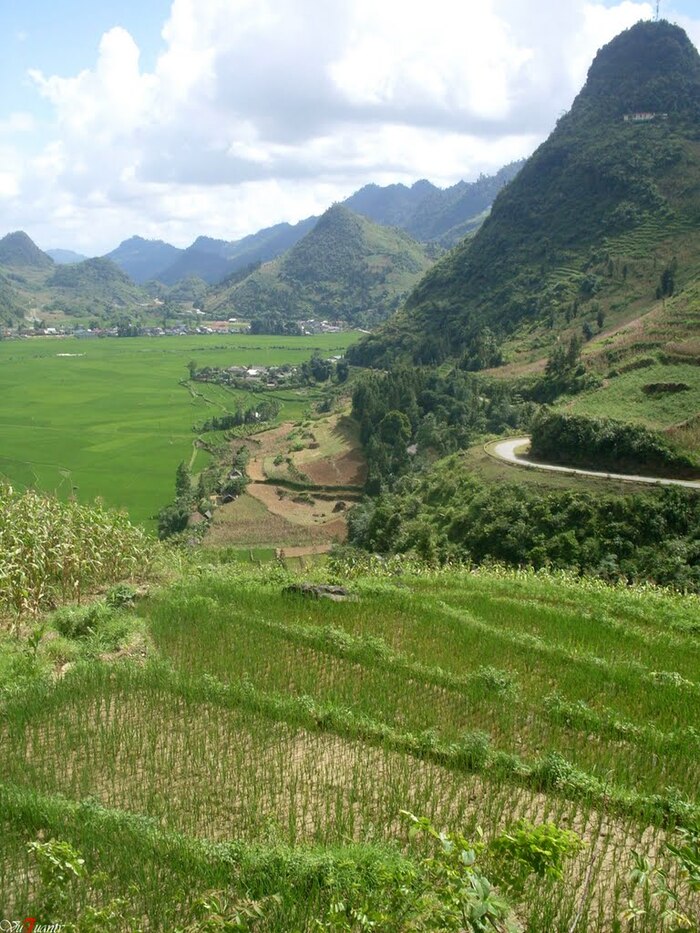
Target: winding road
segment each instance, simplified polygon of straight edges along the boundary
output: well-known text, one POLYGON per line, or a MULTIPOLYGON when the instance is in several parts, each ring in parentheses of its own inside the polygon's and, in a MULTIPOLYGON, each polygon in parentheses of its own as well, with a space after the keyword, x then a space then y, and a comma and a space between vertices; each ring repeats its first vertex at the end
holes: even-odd
POLYGON ((541 463, 529 460, 516 453, 517 449, 522 447, 530 442, 530 436, 523 436, 515 438, 510 438, 496 444, 487 451, 499 459, 512 464, 533 469, 556 472, 572 475, 577 475, 654 485, 667 485, 680 486, 692 489, 700 490, 700 480, 685 480, 594 471, 566 466, 541 463))

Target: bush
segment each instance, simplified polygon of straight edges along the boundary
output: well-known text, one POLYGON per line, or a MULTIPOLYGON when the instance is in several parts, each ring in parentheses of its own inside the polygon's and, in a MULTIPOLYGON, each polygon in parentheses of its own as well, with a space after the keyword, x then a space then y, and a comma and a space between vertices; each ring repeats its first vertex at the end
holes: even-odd
POLYGON ((533 456, 552 462, 612 470, 629 468, 647 472, 674 473, 687 473, 697 470, 697 465, 690 457, 675 450, 659 435, 641 426, 603 418, 590 418, 578 415, 544 412, 533 419, 531 450, 533 456))

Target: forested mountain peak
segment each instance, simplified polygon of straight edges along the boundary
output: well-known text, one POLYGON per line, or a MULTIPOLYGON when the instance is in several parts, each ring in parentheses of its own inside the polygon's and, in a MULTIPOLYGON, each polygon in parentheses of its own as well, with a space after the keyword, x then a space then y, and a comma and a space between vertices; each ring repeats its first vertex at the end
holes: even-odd
POLYGON ((0 266, 19 268, 25 268, 29 267, 41 269, 49 268, 54 265, 52 258, 38 248, 28 235, 22 231, 17 231, 8 234, 0 240, 0 266))
POLYGON ((430 363, 472 352, 486 326, 502 342, 538 328, 539 347, 570 331, 580 333, 584 317, 629 320, 632 311, 654 303, 664 268, 673 268, 677 288, 690 279, 700 257, 700 56, 682 29, 665 22, 642 22, 616 37, 595 56, 587 82, 567 114, 496 199, 489 216, 473 239, 462 243, 435 266, 416 287, 403 310, 378 335, 356 346, 350 354, 356 362, 386 365, 399 358, 430 363))
POLYGON ((206 306, 220 316, 235 315, 261 321, 266 330, 281 332, 296 320, 312 318, 341 319, 363 324, 385 319, 432 262, 425 247, 400 230, 380 226, 354 213, 339 202, 327 210, 311 230, 284 255, 256 270, 243 281, 216 289, 206 306))
POLYGON ((572 105, 570 118, 577 120, 590 116, 600 119, 615 119, 634 114, 657 114, 682 115, 697 121, 700 117, 700 55, 682 28, 665 21, 654 22, 644 21, 624 31, 598 52, 589 70, 586 84, 572 105))

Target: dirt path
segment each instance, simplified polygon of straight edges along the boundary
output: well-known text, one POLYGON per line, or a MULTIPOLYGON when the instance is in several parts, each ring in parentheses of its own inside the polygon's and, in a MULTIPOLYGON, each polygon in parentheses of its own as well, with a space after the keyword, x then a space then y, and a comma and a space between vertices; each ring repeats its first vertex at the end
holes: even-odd
POLYGON ((544 471, 558 472, 570 475, 577 475, 653 485, 665 485, 680 486, 693 489, 700 490, 700 480, 683 480, 588 470, 559 465, 547 464, 532 461, 517 453, 518 449, 530 444, 530 436, 524 436, 501 441, 486 451, 502 461, 519 466, 544 471))

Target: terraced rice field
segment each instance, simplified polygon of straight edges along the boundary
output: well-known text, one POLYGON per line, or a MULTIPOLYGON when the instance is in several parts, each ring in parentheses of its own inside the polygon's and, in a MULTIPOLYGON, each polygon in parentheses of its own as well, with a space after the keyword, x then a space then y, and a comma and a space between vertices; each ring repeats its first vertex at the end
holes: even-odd
MULTIPOLYGON (((643 590, 628 591, 543 575, 489 571, 357 576, 347 601, 312 600, 284 590, 291 579, 281 567, 254 573, 235 565, 196 573, 140 604, 155 648, 147 664, 93 664, 71 671, 51 688, 19 695, 5 703, 0 772, 0 891, 18 906, 32 883, 21 840, 33 829, 62 833, 109 873, 112 893, 127 896, 152 929, 168 929, 192 890, 226 882, 257 898, 278 894, 285 910, 256 929, 311 930, 330 890, 321 863, 336 879, 347 869, 364 875, 412 858, 402 809, 430 817, 438 827, 491 837, 520 818, 574 828, 587 843, 560 878, 529 888, 519 912, 527 931, 612 931, 631 893, 628 878, 636 848, 668 867, 664 846, 676 826, 691 825, 700 812, 700 680, 699 600, 643 590)), ((672 871, 686 901, 697 911, 700 904, 672 871)), ((656 930, 654 917, 638 929, 656 930)))

